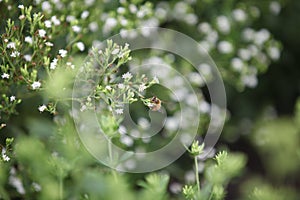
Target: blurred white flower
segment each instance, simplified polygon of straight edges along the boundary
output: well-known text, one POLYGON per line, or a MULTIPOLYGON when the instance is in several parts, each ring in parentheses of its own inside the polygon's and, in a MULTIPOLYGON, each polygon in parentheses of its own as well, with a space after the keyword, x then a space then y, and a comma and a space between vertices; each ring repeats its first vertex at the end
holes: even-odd
POLYGON ((125 87, 125 85, 121 83, 119 83, 118 86, 119 89, 124 89, 125 87))
POLYGON ((41 191, 42 188, 41 185, 40 185, 37 183, 33 182, 32 185, 33 189, 37 192, 41 191))
POLYGON ((231 43, 227 41, 221 41, 220 43, 219 41, 218 48, 219 52, 225 54, 231 53, 233 51, 233 47, 231 43))
POLYGON ((16 100, 16 97, 15 96, 11 96, 10 99, 11 102, 16 100))
POLYGON ((247 16, 244 10, 240 9, 237 9, 233 10, 232 14, 234 19, 237 21, 241 22, 246 20, 247 16))
POLYGON ((32 56, 30 54, 26 54, 25 56, 24 54, 24 59, 29 62, 31 61, 32 56))
POLYGON ((142 92, 147 88, 144 83, 143 83, 139 85, 139 87, 138 91, 141 92, 142 92))
POLYGON ((92 22, 89 24, 89 28, 92 32, 96 32, 98 29, 98 23, 96 22, 92 22))
POLYGON ((243 61, 239 58, 236 58, 236 57, 231 60, 231 65, 234 70, 239 72, 242 71, 244 65, 243 61))
POLYGON ((32 37, 28 36, 25 37, 25 42, 26 42, 30 44, 34 43, 33 42, 32 37))
POLYGON ((66 57, 67 53, 67 50, 61 49, 60 48, 59 53, 61 57, 66 57))
POLYGON ((53 46, 53 43, 49 42, 46 42, 45 45, 50 47, 53 46))
POLYGON ((212 31, 212 29, 209 23, 205 22, 201 23, 198 25, 198 31, 203 33, 208 34, 212 31))
POLYGON ((79 33, 81 31, 81 27, 77 26, 79 25, 74 25, 73 27, 72 25, 72 29, 75 33, 79 33))
POLYGON ((127 10, 123 7, 118 7, 117 10, 118 14, 124 14, 126 11, 127 10))
POLYGON ((44 1, 41 6, 43 11, 49 12, 51 9, 51 5, 48 1, 44 1))
POLYGON ((45 21, 44 22, 46 28, 51 28, 52 24, 53 23, 49 20, 47 20, 45 21))
POLYGON ((266 29, 261 29, 260 31, 256 32, 254 37, 254 41, 257 45, 261 45, 265 42, 270 38, 270 32, 266 29))
POLYGON ((131 73, 129 72, 125 73, 122 75, 123 80, 124 79, 125 79, 129 80, 133 77, 131 73))
MULTIPOLYGON (((66 17, 66 21, 70 23, 71 22, 77 19, 73 16, 71 15, 69 15, 66 17)), ((73 31, 74 31, 74 30, 73 29, 73 31)))
POLYGON ((16 57, 20 55, 20 52, 16 51, 14 51, 9 55, 12 57, 16 57))
POLYGON ((115 110, 116 114, 123 114, 123 109, 121 108, 119 109, 117 109, 115 110))
POLYGON ((84 51, 85 50, 85 46, 83 42, 77 42, 76 44, 77 48, 81 51, 84 51))
POLYGON ((38 109, 41 113, 42 112, 46 110, 47 108, 47 106, 43 104, 44 105, 39 106, 38 109))
POLYGON ((15 49, 15 43, 13 42, 11 42, 7 44, 7 48, 14 49, 15 49))
POLYGON ((245 28, 242 32, 242 36, 245 41, 252 41, 254 39, 255 31, 253 29, 249 28, 245 28))
POLYGON ((31 84, 33 90, 37 89, 41 87, 41 83, 38 81, 36 81, 31 84))
POLYGON ((51 20, 55 26, 57 26, 61 24, 60 20, 55 16, 53 16, 52 15, 51 20))
POLYGON ((2 79, 6 79, 4 78, 9 79, 10 75, 6 73, 4 73, 1 75, 2 79))
POLYGON ((45 37, 46 33, 47 32, 43 29, 39 29, 38 32, 39 36, 41 37, 45 37))
POLYGON ((270 11, 275 15, 278 15, 279 14, 281 10, 281 6, 279 2, 277 1, 272 1, 269 6, 270 11))
MULTIPOLYGON (((24 9, 24 5, 18 5, 19 10, 20 9, 24 9)), ((0 0, 0 2, 1 2, 1 1, 0 0)))
POLYGON ((89 15, 89 11, 86 10, 82 12, 81 17, 82 19, 86 19, 89 15))
POLYGON ((222 15, 222 16, 217 17, 217 26, 219 31, 225 34, 229 33, 231 28, 230 22, 229 21, 227 17, 222 15))
POLYGON ((250 87, 251 88, 257 87, 256 86, 258 82, 257 77, 254 75, 247 75, 242 77, 242 81, 245 85, 246 86, 250 87))
POLYGON ((243 49, 239 49, 238 52, 238 56, 242 59, 246 61, 249 61, 250 60, 252 55, 250 50, 248 49, 247 49, 241 48, 243 49))
POLYGON ((115 55, 119 53, 120 49, 117 48, 115 49, 110 53, 113 55, 115 55))
POLYGON ((268 55, 269 55, 271 59, 276 60, 278 60, 280 57, 280 52, 279 48, 275 47, 270 47, 267 49, 268 55))
POLYGON ((50 69, 54 70, 56 68, 58 60, 57 58, 54 58, 50 64, 50 69))

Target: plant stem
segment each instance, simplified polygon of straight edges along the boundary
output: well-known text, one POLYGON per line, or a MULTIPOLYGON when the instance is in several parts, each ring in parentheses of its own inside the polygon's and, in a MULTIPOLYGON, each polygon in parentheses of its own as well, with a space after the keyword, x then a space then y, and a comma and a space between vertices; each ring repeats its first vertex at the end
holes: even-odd
POLYGON ((198 163, 196 155, 194 158, 195 166, 195 174, 198 191, 199 195, 200 193, 200 183, 199 178, 198 167, 198 163))
POLYGON ((59 199, 63 200, 61 199, 63 199, 63 183, 62 172, 59 177, 59 199))

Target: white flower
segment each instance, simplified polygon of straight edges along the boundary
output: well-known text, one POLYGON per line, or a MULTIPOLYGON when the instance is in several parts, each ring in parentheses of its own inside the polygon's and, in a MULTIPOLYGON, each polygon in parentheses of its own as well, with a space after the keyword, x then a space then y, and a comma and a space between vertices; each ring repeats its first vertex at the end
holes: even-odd
POLYGON ((15 49, 15 43, 13 42, 11 42, 7 44, 7 48, 10 48, 15 49))
POLYGON ((125 87, 125 85, 121 83, 119 83, 118 86, 119 89, 124 89, 125 87))
POLYGON ((66 18, 67 23, 68 22, 71 22, 77 19, 73 16, 72 15, 68 15, 66 18))
POLYGON ((92 32, 96 32, 98 30, 98 26, 97 22, 92 22, 89 24, 89 28, 92 32))
POLYGON ((58 59, 54 58, 50 64, 50 69, 54 70, 55 69, 57 65, 58 59))
POLYGON ((256 86, 258 82, 257 77, 254 75, 247 75, 242 77, 242 81, 245 85, 246 86, 250 87, 251 88, 257 87, 256 86))
POLYGON ((46 42, 45 45, 50 47, 53 46, 53 43, 49 42, 46 42))
POLYGON ((14 51, 9 55, 12 57, 16 57, 20 55, 20 52, 16 51, 14 51))
POLYGON ((84 51, 85 50, 85 46, 83 42, 77 42, 76 47, 77 45, 77 47, 80 51, 84 51))
POLYGON ((238 52, 239 57, 246 61, 250 60, 252 55, 251 56, 251 51, 248 49, 239 49, 238 52))
POLYGON ((275 15, 278 15, 279 14, 281 10, 281 6, 279 2, 275 1, 272 1, 269 6, 270 11, 275 15))
POLYGON ((47 32, 43 29, 39 29, 38 32, 39 36, 41 37, 45 37, 46 33, 47 32))
POLYGON ((138 91, 139 89, 139 92, 142 92, 147 88, 143 82, 139 87, 138 91))
POLYGON ((128 72, 122 75, 123 80, 124 79, 130 80, 132 78, 132 74, 129 72, 128 72))
POLYGON ((110 91, 111 89, 112 91, 112 87, 108 85, 104 88, 110 91))
POLYGON ((256 33, 254 37, 254 42, 259 45, 261 45, 265 42, 270 38, 270 32, 266 29, 262 29, 256 33))
POLYGON ((24 5, 19 5, 18 8, 20 9, 24 9, 24 5))
POLYGON ((41 113, 42 112, 46 110, 47 108, 47 106, 43 104, 44 105, 39 106, 38 109, 41 113))
POLYGON ((41 83, 38 81, 36 81, 31 84, 33 90, 35 90, 41 87, 41 83))
POLYGON ((34 43, 33 42, 32 37, 28 36, 25 37, 25 42, 26 42, 30 44, 34 43))
POLYGON ((24 54, 24 59, 29 62, 31 61, 32 56, 30 54, 26 54, 25 56, 24 54))
POLYGON ((74 25, 73 27, 72 25, 72 30, 77 33, 79 33, 81 31, 81 27, 80 27, 76 25, 74 25))
POLYGON ((127 10, 123 7, 119 7, 118 6, 117 11, 119 14, 124 14, 126 11, 127 10))
POLYGON ((82 12, 81 17, 82 19, 86 19, 89 15, 89 11, 86 11, 86 10, 82 12))
POLYGON ((280 52, 279 48, 275 47, 269 47, 267 51, 269 56, 270 56, 270 58, 274 60, 278 60, 280 57, 280 52))
POLYGON ((40 185, 37 183, 33 182, 32 185, 32 186, 36 192, 42 191, 40 190, 42 189, 41 185, 40 185))
POLYGON ((6 79, 4 78, 9 79, 10 75, 6 73, 4 73, 1 75, 2 79, 6 79))
POLYGON ((153 81, 158 84, 159 82, 159 78, 158 80, 157 76, 154 76, 153 81))
POLYGON ((230 23, 227 17, 225 16, 220 16, 218 17, 217 18, 217 26, 220 31, 221 32, 225 34, 229 33, 231 28, 230 23))
POLYGON ((212 30, 210 24, 206 22, 202 22, 204 23, 200 23, 198 26, 198 31, 204 33, 208 34, 212 30))
POLYGON ((15 96, 11 96, 10 99, 11 102, 16 100, 16 97, 15 96))
POLYGON ((234 19, 237 21, 241 22, 246 20, 247 16, 245 12, 243 11, 245 10, 240 9, 237 9, 233 10, 232 14, 234 19))
POLYGON ((66 57, 67 53, 67 50, 61 49, 60 48, 59 53, 61 57, 66 57))
POLYGON ((238 58, 233 58, 231 61, 231 65, 234 70, 238 71, 242 71, 244 64, 242 60, 238 58))
POLYGON ((245 41, 252 41, 254 37, 255 32, 254 31, 253 29, 249 28, 245 28, 242 32, 242 36, 245 41))
POLYGON ((42 6, 42 10, 45 11, 49 12, 51 9, 51 5, 48 1, 44 1, 41 6, 42 6))
POLYGON ((52 15, 51 20, 55 26, 57 26, 61 24, 60 20, 55 16, 53 16, 52 15))
POLYGON ((115 110, 116 114, 123 114, 123 110, 124 109, 120 108, 115 110))
POLYGON ((110 53, 113 55, 114 55, 118 54, 120 50, 116 48, 117 49, 115 49, 110 53))
POLYGON ((233 47, 231 43, 227 41, 221 41, 220 43, 219 41, 218 48, 219 52, 222 53, 227 54, 232 52, 233 51, 233 47))
POLYGON ((4 148, 2 148, 2 157, 4 161, 8 162, 10 159, 6 154, 6 149, 4 148))
POLYGON ((126 135, 122 135, 120 138, 120 142, 127 146, 132 146, 134 142, 132 138, 126 135))
POLYGON ((67 62, 66 65, 70 67, 72 69, 76 68, 75 67, 71 62, 67 62))
POLYGON ((44 22, 46 28, 51 28, 52 24, 53 23, 49 20, 47 20, 45 21, 44 22))

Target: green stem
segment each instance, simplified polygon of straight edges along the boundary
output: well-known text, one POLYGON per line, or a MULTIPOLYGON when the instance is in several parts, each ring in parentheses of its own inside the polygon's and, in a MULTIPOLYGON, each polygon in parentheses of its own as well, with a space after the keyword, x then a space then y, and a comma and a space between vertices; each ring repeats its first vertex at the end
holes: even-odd
POLYGON ((195 166, 195 174, 198 191, 199 195, 200 193, 200 183, 199 178, 198 167, 198 163, 196 155, 194 158, 195 166))
POLYGON ((62 171, 59 177, 59 199, 63 200, 61 199, 63 199, 63 184, 62 171))

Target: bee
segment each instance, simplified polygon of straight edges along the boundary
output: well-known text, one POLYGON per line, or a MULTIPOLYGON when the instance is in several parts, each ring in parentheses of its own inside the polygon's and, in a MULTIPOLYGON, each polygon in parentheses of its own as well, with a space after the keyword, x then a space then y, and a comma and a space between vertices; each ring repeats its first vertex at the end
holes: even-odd
POLYGON ((161 107, 161 100, 155 96, 154 96, 150 99, 150 103, 149 108, 153 111, 159 111, 161 107))

